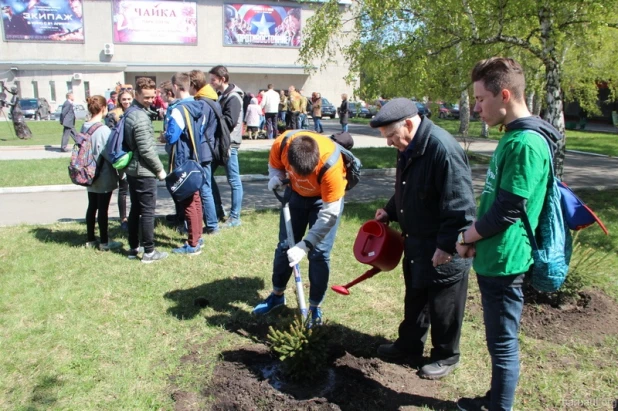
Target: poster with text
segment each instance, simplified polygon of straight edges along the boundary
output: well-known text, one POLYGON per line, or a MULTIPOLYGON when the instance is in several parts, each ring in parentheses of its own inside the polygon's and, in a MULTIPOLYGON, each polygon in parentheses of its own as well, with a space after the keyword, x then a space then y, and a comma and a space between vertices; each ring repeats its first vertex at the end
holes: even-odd
POLYGON ((293 47, 297 48, 301 46, 301 7, 286 7, 270 5, 242 4, 224 4, 224 26, 223 41, 224 45, 264 46, 283 47, 293 47))
POLYGON ((141 0, 113 0, 113 43, 163 44, 197 45, 197 9, 196 2, 188 1, 163 1, 141 0))
POLYGON ((83 16, 82 0, 0 0, 0 10, 5 41, 61 42, 84 43, 83 16))

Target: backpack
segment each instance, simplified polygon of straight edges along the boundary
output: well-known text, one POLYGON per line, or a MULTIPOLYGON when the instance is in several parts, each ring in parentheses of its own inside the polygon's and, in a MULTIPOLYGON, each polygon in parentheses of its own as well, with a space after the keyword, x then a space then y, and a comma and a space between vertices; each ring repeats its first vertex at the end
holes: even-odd
POLYGON ((75 143, 73 147, 70 163, 68 167, 69 177, 74 184, 85 186, 91 186, 98 176, 97 169, 98 165, 94 158, 92 147, 92 134, 104 124, 96 123, 89 128, 87 132, 80 132, 74 137, 75 143))
POLYGON ((226 165, 229 159, 231 150, 231 133, 223 117, 221 107, 209 98, 203 99, 212 109, 216 116, 218 124, 215 133, 215 140, 214 147, 208 142, 209 147, 212 153, 213 161, 214 162, 220 165, 226 165))
MULTIPOLYGON (((350 151, 341 145, 336 140, 332 139, 335 144, 335 150, 328 159, 318 174, 317 180, 320 185, 322 178, 328 169, 334 165, 341 155, 346 171, 346 178, 347 182, 345 190, 350 190, 356 186, 360 180, 362 164, 360 160, 350 151)), ((283 153, 283 150, 290 136, 288 133, 283 139, 281 143, 280 153, 283 153)))
POLYGON ((122 169, 128 166, 133 154, 127 145, 124 140, 124 126, 126 118, 131 111, 139 110, 139 108, 131 105, 122 115, 112 130, 108 140, 106 148, 108 157, 112 159, 112 166, 116 169, 122 169))
POLYGON ((552 153, 547 141, 543 138, 549 150, 550 156, 550 177, 544 203, 540 214, 536 235, 532 231, 527 214, 523 213, 522 219, 532 247, 533 263, 529 271, 532 286, 540 292, 555 292, 560 288, 566 279, 569 269, 569 265, 572 253, 572 237, 565 216, 567 210, 563 208, 562 193, 559 187, 561 182, 554 174, 552 153))

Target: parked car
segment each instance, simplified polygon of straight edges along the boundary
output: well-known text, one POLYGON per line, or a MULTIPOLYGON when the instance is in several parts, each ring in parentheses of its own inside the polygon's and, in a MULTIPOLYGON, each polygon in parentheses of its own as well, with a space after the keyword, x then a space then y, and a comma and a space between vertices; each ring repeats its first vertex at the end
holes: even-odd
POLYGON ((350 118, 355 118, 353 117, 364 118, 372 118, 373 116, 370 112, 368 108, 364 107, 358 102, 348 102, 349 119, 350 118))
POLYGON ((327 99, 322 97, 322 118, 329 117, 332 119, 336 118, 336 115, 337 111, 334 105, 327 100, 327 99))
POLYGON ((423 116, 423 115, 430 119, 432 112, 431 111, 427 105, 418 101, 414 101, 415 105, 416 104, 418 112, 419 115, 423 116))
MULTIPOLYGON (((87 121, 88 120, 90 116, 86 108, 83 104, 82 104, 77 103, 73 105, 74 112, 75 114, 76 120, 83 120, 87 121)), ((52 115, 52 119, 58 121, 59 121, 62 110, 62 106, 59 106, 56 110, 52 115)))
POLYGON ((439 118, 450 118, 459 119, 459 117, 460 109, 458 104, 445 103, 441 103, 439 107, 439 118))
POLYGON ((19 100, 19 106, 23 114, 26 119, 43 120, 47 120, 51 119, 51 108, 49 104, 45 98, 24 98, 19 100))

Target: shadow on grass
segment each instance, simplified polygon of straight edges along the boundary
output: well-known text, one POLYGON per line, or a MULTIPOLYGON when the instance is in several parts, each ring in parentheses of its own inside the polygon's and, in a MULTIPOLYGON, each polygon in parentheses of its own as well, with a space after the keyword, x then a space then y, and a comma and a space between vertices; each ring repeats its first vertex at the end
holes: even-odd
POLYGON ((59 380, 57 376, 42 376, 32 390, 32 395, 30 399, 30 404, 24 410, 33 411, 43 409, 48 409, 56 403, 57 399, 54 392, 63 384, 61 380, 59 380))
POLYGON ((37 240, 43 243, 53 242, 54 243, 67 245, 73 247, 83 246, 86 241, 86 236, 83 231, 68 229, 70 230, 62 229, 55 230, 47 227, 35 227, 30 230, 37 240))

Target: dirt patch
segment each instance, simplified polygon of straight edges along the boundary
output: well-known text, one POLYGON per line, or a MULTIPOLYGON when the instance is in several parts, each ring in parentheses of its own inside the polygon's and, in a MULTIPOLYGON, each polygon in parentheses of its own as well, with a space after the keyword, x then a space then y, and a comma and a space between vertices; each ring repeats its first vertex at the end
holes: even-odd
POLYGON ((560 343, 576 339, 580 341, 595 344, 601 344, 607 336, 618 336, 618 304, 610 297, 596 289, 580 293, 580 297, 575 303, 556 307, 549 304, 538 303, 534 304, 525 304, 522 315, 521 325, 524 333, 535 338, 560 343))
POLYGON ((434 398, 440 383, 417 378, 415 369, 403 365, 387 363, 375 358, 359 358, 347 353, 334 360, 323 380, 305 384, 293 384, 282 381, 275 362, 264 345, 257 344, 237 350, 223 353, 223 361, 216 367, 213 378, 203 395, 215 399, 212 409, 221 410, 381 410, 413 409, 424 406, 437 410, 453 409, 454 403, 434 398))

